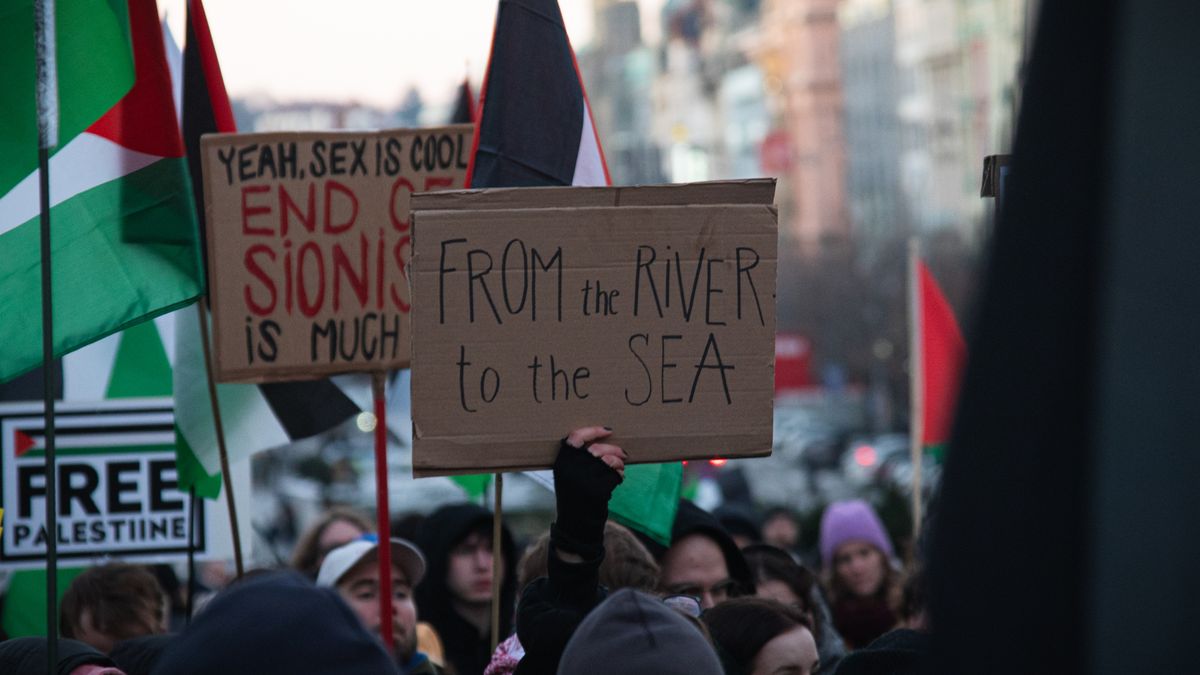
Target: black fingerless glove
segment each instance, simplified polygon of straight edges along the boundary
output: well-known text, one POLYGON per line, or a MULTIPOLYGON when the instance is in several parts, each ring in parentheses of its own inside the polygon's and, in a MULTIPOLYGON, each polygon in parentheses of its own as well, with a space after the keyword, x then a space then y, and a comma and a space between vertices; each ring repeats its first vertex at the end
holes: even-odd
POLYGON ((553 469, 557 510, 557 519, 551 529, 553 546, 590 560, 602 555, 604 528, 608 515, 608 503, 613 491, 622 480, 619 474, 587 450, 573 447, 563 438, 553 469))

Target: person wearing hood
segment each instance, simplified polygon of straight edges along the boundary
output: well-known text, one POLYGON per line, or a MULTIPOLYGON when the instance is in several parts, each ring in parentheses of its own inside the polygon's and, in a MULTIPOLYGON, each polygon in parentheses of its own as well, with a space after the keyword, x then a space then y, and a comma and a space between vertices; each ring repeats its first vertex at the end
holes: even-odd
POLYGON ((259 675, 263 673, 304 673, 316 675, 399 675, 399 670, 378 639, 367 632, 360 620, 332 589, 316 587, 295 572, 272 572, 246 578, 218 594, 166 650, 153 671, 155 675, 259 675))
MULTIPOLYGON (((444 647, 446 661, 457 675, 481 675, 491 658, 490 640, 493 586, 493 518, 492 512, 473 504, 458 504, 439 508, 424 521, 419 529, 417 544, 427 559, 426 577, 416 588, 417 610, 438 634, 444 647)), ((500 571, 500 635, 505 638, 511 631, 515 590, 516 545, 506 526, 502 531, 500 571)))
POLYGON ((700 629, 676 610, 669 607, 657 598, 632 589, 620 589, 591 611, 574 632, 563 653, 557 671, 558 675, 629 675, 647 673, 658 675, 723 675, 721 662, 700 629))
POLYGON ((689 595, 701 598, 701 608, 708 609, 730 598, 754 594, 755 586, 748 566, 738 546, 715 517, 687 500, 681 500, 672 530, 671 547, 664 547, 645 536, 639 537, 658 561, 661 569, 660 590, 669 595, 689 595))
MULTIPOLYGON (((378 555, 378 539, 373 535, 365 535, 359 539, 348 543, 328 553, 319 570, 316 582, 319 587, 333 588, 357 616, 370 633, 382 637, 380 597, 381 588, 378 555)), ((440 671, 418 647, 417 614, 411 591, 421 580, 425 572, 425 558, 414 545, 403 539, 391 538, 392 640, 396 659, 404 675, 440 675, 440 671)))
POLYGON ((821 519, 820 549, 829 591, 834 624, 850 649, 863 647, 894 627, 899 620, 890 603, 893 590, 899 586, 899 575, 892 562, 894 554, 892 544, 878 516, 868 503, 860 499, 829 504, 821 519))

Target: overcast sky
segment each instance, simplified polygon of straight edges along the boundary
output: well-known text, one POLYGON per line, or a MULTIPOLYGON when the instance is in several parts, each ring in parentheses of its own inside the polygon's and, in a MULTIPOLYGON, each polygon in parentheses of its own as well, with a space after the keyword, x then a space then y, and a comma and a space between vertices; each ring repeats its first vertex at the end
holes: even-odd
MULTIPOLYGON (((448 100, 469 69, 473 86, 478 87, 485 69, 495 17, 496 0, 205 0, 204 4, 228 91, 234 98, 263 93, 280 100, 309 99, 355 101, 387 106, 396 104, 412 84, 417 86, 428 101, 448 100)), ((593 29, 592 0, 559 0, 572 43, 578 48, 590 41, 593 29)), ((164 12, 179 43, 183 42, 185 0, 159 0, 160 11, 164 12)), ((643 33, 652 38, 657 34, 657 10, 663 0, 637 0, 642 8, 643 33)))

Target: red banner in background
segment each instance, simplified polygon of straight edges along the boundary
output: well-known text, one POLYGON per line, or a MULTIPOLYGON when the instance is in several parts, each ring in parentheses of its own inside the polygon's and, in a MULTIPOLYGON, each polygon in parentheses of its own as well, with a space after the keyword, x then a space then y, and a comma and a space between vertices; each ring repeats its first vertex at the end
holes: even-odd
POLYGON ((775 354, 775 394, 794 392, 807 389, 817 386, 811 375, 811 344, 808 338, 800 334, 780 333, 776 335, 775 354))

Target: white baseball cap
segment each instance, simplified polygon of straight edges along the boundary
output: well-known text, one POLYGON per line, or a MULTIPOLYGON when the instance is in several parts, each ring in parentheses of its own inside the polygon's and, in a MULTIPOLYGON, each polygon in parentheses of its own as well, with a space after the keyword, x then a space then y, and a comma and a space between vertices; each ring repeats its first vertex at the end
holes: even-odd
MULTIPOLYGON (((334 587, 342 577, 367 556, 375 553, 377 541, 373 534, 365 536, 334 549, 325 558, 319 570, 316 582, 317 586, 334 587)), ((417 547, 410 542, 400 538, 390 538, 391 562, 403 572, 407 578, 410 586, 415 587, 424 576, 426 565, 424 557, 417 547)))

